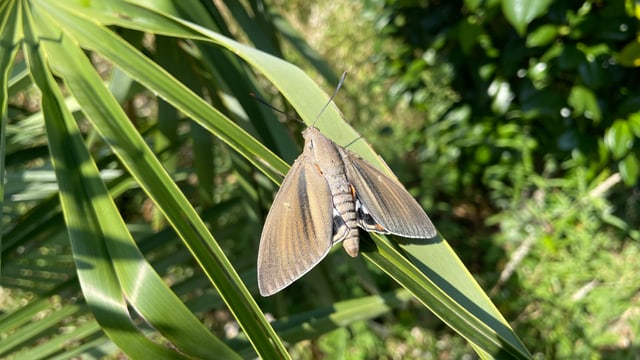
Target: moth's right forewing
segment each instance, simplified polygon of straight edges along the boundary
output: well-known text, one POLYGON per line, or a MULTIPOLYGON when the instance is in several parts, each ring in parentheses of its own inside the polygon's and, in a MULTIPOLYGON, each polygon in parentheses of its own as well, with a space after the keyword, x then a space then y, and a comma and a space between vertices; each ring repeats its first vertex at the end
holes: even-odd
POLYGON ((417 202, 397 180, 386 174, 348 150, 340 148, 344 160, 347 176, 355 190, 361 208, 359 209, 366 217, 359 219, 361 227, 368 231, 373 231, 383 233, 388 233, 411 238, 431 238, 437 235, 435 228, 427 215, 417 202), (378 225, 383 230, 374 230, 378 225))
POLYGON ((306 273, 325 257, 331 248, 333 227, 331 194, 328 183, 304 152, 292 166, 275 198, 265 222, 260 242, 257 268, 259 289, 262 296, 269 296, 286 287, 306 273))

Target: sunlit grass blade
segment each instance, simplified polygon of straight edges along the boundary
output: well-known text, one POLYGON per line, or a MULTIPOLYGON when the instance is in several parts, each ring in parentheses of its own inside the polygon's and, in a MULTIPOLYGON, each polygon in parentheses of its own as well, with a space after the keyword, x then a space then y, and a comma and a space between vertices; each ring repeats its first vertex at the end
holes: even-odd
MULTIPOLYGON (((214 347, 216 352, 232 358, 237 356, 206 329, 171 291, 145 260, 137 248, 104 185, 99 179, 97 170, 85 146, 75 121, 65 107, 52 76, 44 65, 42 53, 47 53, 50 60, 61 54, 66 57, 78 48, 64 40, 37 47, 38 51, 29 52, 32 65, 32 71, 43 94, 43 110, 45 115, 50 147, 60 187, 60 197, 84 295, 101 325, 119 347, 133 357, 146 356, 160 356, 181 357, 178 353, 148 340, 131 321, 128 304, 133 305, 139 313, 177 347, 194 356, 205 357, 214 347), (210 347, 204 352, 198 344, 207 343, 210 347), (171 321, 176 315, 182 320, 178 323, 171 321)), ((37 23, 47 33, 55 33, 56 29, 43 14, 36 13, 37 23)), ((84 63, 76 63, 75 75, 82 73, 90 78, 94 71, 93 67, 84 63)), ((99 80, 94 88, 101 88, 99 80)), ((58 59, 57 64, 65 63, 62 59, 58 59)), ((80 53, 78 59, 84 58, 80 53)))

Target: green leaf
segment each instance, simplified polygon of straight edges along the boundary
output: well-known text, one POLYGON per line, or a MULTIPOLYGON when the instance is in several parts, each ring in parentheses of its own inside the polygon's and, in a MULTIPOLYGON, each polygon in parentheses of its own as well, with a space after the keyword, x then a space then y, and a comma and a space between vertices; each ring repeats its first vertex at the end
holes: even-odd
POLYGON ((504 15, 521 36, 524 36, 528 24, 536 18, 546 13, 552 1, 550 0, 502 0, 502 8, 504 15))
POLYGON ((573 108, 577 115, 583 116, 594 121, 596 123, 600 122, 602 116, 600 108, 595 95, 592 90, 583 86, 577 85, 572 88, 568 100, 568 104, 573 108))
POLYGON ((636 185, 640 176, 640 162, 635 154, 628 154, 619 164, 620 173, 625 184, 630 187, 636 185))
POLYGON ((489 88, 489 94, 492 98, 491 110, 497 114, 504 115, 508 110, 510 105, 514 98, 513 90, 512 92, 509 82, 504 81, 503 79, 498 78, 494 80, 489 88))
POLYGON ((631 130, 636 137, 636 138, 640 138, 640 112, 636 112, 636 113, 631 114, 628 119, 628 123, 631 130))
MULTIPOLYGON (((68 36, 57 42, 44 42, 44 46, 38 46, 36 51, 28 52, 30 63, 40 65, 31 69, 43 94, 43 107, 54 165, 60 186, 60 196, 72 246, 75 254, 79 277, 84 290, 84 295, 101 325, 119 347, 132 357, 149 356, 180 358, 185 356, 147 340, 132 322, 128 309, 129 304, 185 354, 197 357, 206 357, 212 349, 226 357, 238 356, 205 328, 167 286, 142 256, 102 182, 88 180, 99 178, 98 172, 83 141, 74 119, 65 107, 52 75, 44 65, 46 59, 57 64, 58 75, 65 79, 70 89, 84 88, 83 97, 78 97, 81 104, 89 108, 91 100, 101 102, 110 97, 91 65, 76 45, 68 41, 68 36), (88 89, 103 93, 99 101, 88 89), (200 347, 203 342, 209 344, 211 348, 205 350, 200 347), (182 321, 178 323, 170 321, 178 316, 182 321), (65 61, 70 55, 76 61, 65 61), (87 236, 91 236, 94 241, 87 241, 87 236)), ((39 32, 53 34, 60 31, 46 14, 40 13, 36 7, 34 14, 39 32)), ((30 43, 39 44, 39 40, 34 38, 30 43)), ((128 134, 133 138, 134 131, 128 134)), ((145 147, 141 140, 139 146, 145 147)))
POLYGON ((527 37, 526 42, 527 47, 541 47, 546 46, 555 41, 558 34, 558 26, 551 24, 547 24, 537 28, 533 31, 529 33, 527 37))
POLYGON ((623 66, 632 67, 636 67, 640 66, 640 42, 635 41, 628 44, 618 53, 616 57, 616 61, 620 63, 623 66))
POLYGON ((378 317, 388 312, 393 308, 406 303, 413 299, 412 295, 405 290, 398 290, 393 292, 385 294, 351 299, 345 301, 337 302, 329 307, 315 309, 309 312, 294 315, 278 321, 274 323, 274 326, 284 338, 291 342, 296 342, 315 337, 323 333, 326 333, 360 320, 368 319, 378 317))
MULTIPOLYGON (((119 227, 104 229, 100 221, 120 219, 118 215, 113 218, 98 215, 115 209, 113 203, 109 204, 108 197, 100 196, 106 202, 95 199, 104 188, 101 183, 84 181, 88 176, 97 177, 97 171, 90 160, 74 119, 64 106, 64 102, 53 77, 45 65, 47 57, 44 47, 38 45, 41 41, 34 35, 32 22, 26 19, 25 33, 28 46, 25 53, 31 65, 31 73, 42 91, 42 105, 45 115, 51 150, 61 191, 60 196, 70 237, 78 265, 80 281, 86 287, 84 295, 102 327, 118 345, 132 357, 148 356, 180 358, 178 354, 148 340, 136 327, 131 320, 125 299, 118 283, 118 277, 101 240, 110 236, 109 230, 118 231, 119 227), (94 241, 86 241, 90 233, 94 241), (72 169, 77 171, 63 170, 72 169)), ((34 14, 39 26, 47 27, 47 20, 34 14)))
POLYGON ((609 149, 613 155, 614 159, 621 159, 632 148, 634 141, 634 136, 630 129, 628 122, 622 119, 617 119, 606 132, 604 140, 605 144, 609 149))
POLYGON ((375 251, 365 248, 365 256, 409 291, 421 302, 449 326, 468 340, 475 347, 483 352, 494 355, 504 351, 514 358, 527 359, 531 356, 479 286, 457 257, 452 257, 453 250, 443 238, 439 236, 428 241, 399 241, 401 251, 382 236, 374 234, 375 251))

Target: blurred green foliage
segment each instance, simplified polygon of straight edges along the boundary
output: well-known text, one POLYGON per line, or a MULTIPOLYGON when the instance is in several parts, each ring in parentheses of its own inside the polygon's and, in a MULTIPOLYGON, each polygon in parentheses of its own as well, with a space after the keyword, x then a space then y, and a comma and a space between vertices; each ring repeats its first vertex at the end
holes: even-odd
POLYGON ((424 114, 413 118, 413 127, 394 127, 394 137, 409 151, 403 162, 408 176, 418 182, 421 195, 434 203, 438 226, 457 249, 470 269, 478 274, 508 319, 516 319, 516 328, 529 348, 549 358, 584 358, 597 354, 632 356, 639 332, 638 267, 632 259, 639 251, 638 188, 640 137, 640 75, 633 49, 638 47, 637 4, 632 2, 582 1, 434 1, 386 0, 376 21, 376 29, 385 41, 393 41, 395 46, 376 55, 377 77, 395 79, 389 87, 388 101, 403 104, 424 114))
POLYGON ((541 171, 549 162, 564 163, 571 160, 571 167, 584 166, 588 168, 587 179, 592 179, 606 168, 620 171, 626 184, 631 186, 637 183, 638 169, 640 88, 637 78, 640 73, 636 68, 626 66, 621 54, 626 47, 637 42, 637 21, 622 2, 576 1, 536 2, 513 1, 493 2, 386 1, 383 14, 378 21, 379 31, 402 45, 384 55, 381 76, 397 77, 392 94, 405 98, 415 107, 429 111, 433 103, 441 103, 437 96, 440 89, 433 89, 433 80, 425 80, 425 71, 450 74, 439 85, 453 90, 459 98, 447 105, 445 110, 430 114, 426 127, 433 124, 443 130, 426 129, 430 144, 423 146, 429 157, 446 157, 449 164, 456 164, 446 178, 453 196, 469 186, 501 191, 499 183, 518 183, 522 174, 514 171, 514 166, 524 167, 524 171, 541 171), (532 12, 540 14, 521 35, 515 30, 520 27, 504 13, 508 3, 545 7, 532 12), (454 155, 433 147, 444 144, 460 149, 454 155), (446 135, 452 138, 448 141, 439 140, 446 135))
MULTIPOLYGON (((359 3, 348 2, 321 9, 306 10, 301 18, 310 24, 322 15, 324 27, 311 30, 318 48, 337 69, 347 68, 351 74, 344 86, 351 102, 336 98, 349 120, 376 148, 407 186, 418 196, 440 229, 513 325, 531 351, 544 358, 634 358, 640 333, 639 267, 634 259, 640 250, 640 216, 638 178, 640 123, 640 84, 637 4, 631 1, 438 1, 382 0, 359 3)), ((420 330, 439 339, 436 353, 461 356, 446 330, 432 325, 420 330)), ((364 337, 375 329, 359 329, 364 337)))

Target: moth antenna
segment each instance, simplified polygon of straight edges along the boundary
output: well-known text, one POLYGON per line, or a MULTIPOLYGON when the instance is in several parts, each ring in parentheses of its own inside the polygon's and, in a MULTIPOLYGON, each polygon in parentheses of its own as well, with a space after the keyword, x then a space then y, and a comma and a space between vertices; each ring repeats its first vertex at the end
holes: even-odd
POLYGON ((350 142, 343 147, 346 148, 347 148, 354 144, 356 142, 363 138, 362 135, 359 135, 358 137, 350 142))
POLYGON ((312 126, 315 126, 316 121, 317 121, 328 106, 333 100, 342 86, 346 77, 348 71, 344 71, 341 77, 337 86, 332 95, 328 101, 322 108, 312 123, 312 126))
POLYGON ((294 120, 303 124, 304 126, 304 122, 302 120, 295 116, 293 116, 287 113, 282 110, 277 108, 270 104, 255 93, 250 93, 250 97, 251 96, 263 105, 283 115, 289 120, 294 120))

